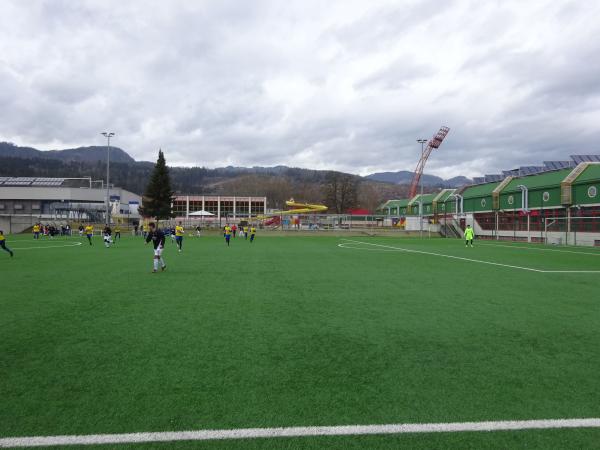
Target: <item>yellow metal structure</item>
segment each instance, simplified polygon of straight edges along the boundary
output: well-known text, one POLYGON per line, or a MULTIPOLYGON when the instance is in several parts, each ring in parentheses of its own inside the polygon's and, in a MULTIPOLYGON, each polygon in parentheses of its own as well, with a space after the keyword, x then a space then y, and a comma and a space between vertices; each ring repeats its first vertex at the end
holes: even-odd
POLYGON ((328 207, 324 205, 303 203, 295 202, 294 199, 289 199, 291 200, 286 201, 286 206, 293 208, 289 210, 274 211, 270 214, 256 217, 260 220, 271 217, 276 216, 288 215, 307 214, 322 213, 328 210, 328 207))

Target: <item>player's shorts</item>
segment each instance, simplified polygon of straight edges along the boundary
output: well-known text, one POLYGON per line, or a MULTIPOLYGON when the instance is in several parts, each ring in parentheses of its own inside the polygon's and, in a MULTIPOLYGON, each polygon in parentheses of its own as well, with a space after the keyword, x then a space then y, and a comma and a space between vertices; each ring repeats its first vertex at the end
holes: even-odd
POLYGON ((228 240, 230 240, 231 235, 225 235, 225 239, 228 240))
POLYGON ((163 248, 161 247, 154 249, 154 256, 161 257, 163 250, 163 248))
POLYGON ((111 240, 111 236, 105 235, 104 237, 104 241, 106 242, 110 242, 111 240))
POLYGON ((89 238, 93 237, 93 235, 91 234, 87 234, 85 235, 89 238))
POLYGON ((184 236, 177 236, 176 235, 175 240, 178 242, 182 241, 183 237, 184 236))

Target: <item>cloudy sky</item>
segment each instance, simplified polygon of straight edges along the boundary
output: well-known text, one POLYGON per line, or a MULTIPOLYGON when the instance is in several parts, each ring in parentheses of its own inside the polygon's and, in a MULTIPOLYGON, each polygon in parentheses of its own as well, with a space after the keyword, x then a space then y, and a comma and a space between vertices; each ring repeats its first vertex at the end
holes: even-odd
POLYGON ((154 160, 158 147, 163 147, 170 165, 241 166, 282 164, 365 174, 380 170, 413 170, 421 150, 415 139, 431 137, 443 124, 452 128, 442 147, 434 152, 425 171, 442 176, 479 175, 550 159, 565 159, 571 154, 600 153, 600 1, 425 0, 421 1, 201 0, 173 1, 41 1, 1 0, 0 11, 0 140, 46 149, 103 144, 99 131, 110 130, 118 134, 113 142, 137 159, 154 160))

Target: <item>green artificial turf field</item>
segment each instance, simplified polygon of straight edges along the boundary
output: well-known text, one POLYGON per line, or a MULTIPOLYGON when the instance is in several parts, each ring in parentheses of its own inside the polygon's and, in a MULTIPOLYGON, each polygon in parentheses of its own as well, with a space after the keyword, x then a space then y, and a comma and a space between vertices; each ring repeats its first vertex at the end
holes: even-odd
MULTIPOLYGON (((164 273, 151 274, 152 250, 140 238, 126 237, 108 250, 97 237, 91 247, 78 237, 35 242, 28 236, 8 236, 15 258, 0 252, 0 438, 10 437, 268 427, 390 424, 600 417, 600 251, 588 248, 554 248, 523 244, 480 242, 468 249, 461 240, 366 237, 273 237, 259 234, 254 244, 237 238, 228 249, 220 237, 185 238, 183 254, 168 240, 164 255, 168 268, 164 273)), ((129 448, 413 448, 598 448, 600 429, 585 429, 259 439, 253 440, 130 444, 129 448)))

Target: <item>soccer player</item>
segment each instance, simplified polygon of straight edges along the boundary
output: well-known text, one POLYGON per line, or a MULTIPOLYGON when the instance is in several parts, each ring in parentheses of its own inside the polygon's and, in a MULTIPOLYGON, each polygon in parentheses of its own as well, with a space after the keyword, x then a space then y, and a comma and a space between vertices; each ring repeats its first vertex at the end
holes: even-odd
POLYGON ((185 233, 184 228, 181 221, 176 225, 175 230, 175 240, 178 248, 178 252, 182 252, 182 244, 184 233, 185 233))
POLYGON ((234 223, 231 228, 232 229, 232 233, 234 240, 236 237, 237 227, 234 223))
POLYGON ((84 228, 83 224, 80 224, 78 228, 80 238, 81 237, 83 237, 84 232, 84 228))
POLYGON ((112 237, 111 239, 112 232, 111 227, 110 229, 109 225, 106 225, 103 231, 103 235, 104 243, 106 248, 109 248, 112 243, 112 237))
POLYGON ((472 229, 470 225, 467 225, 467 226, 464 233, 465 241, 465 245, 466 247, 470 245, 472 248, 473 246, 474 232, 473 227, 472 229))
POLYGON ((165 236, 162 230, 156 229, 156 225, 152 221, 148 226, 148 230, 149 230, 145 239, 147 244, 152 241, 154 250, 154 254, 153 267, 152 273, 157 273, 159 264, 160 264, 162 272, 166 270, 166 265, 162 257, 162 253, 164 248, 165 242, 165 236))
POLYGON ((224 227, 224 235, 227 246, 230 246, 231 230, 231 226, 230 228, 228 224, 224 227))
POLYGON ((34 239, 39 239, 40 231, 40 226, 37 222, 33 227, 33 235, 34 239))
POLYGON ((93 228, 93 227, 91 224, 89 224, 85 226, 85 233, 91 247, 92 244, 93 228))
POLYGON ((12 258, 14 255, 13 251, 9 248, 6 245, 6 239, 2 230, 0 230, 0 248, 9 253, 12 258))
POLYGON ((244 226, 243 229, 244 234, 246 241, 248 237, 248 226, 244 226))
POLYGON ((196 233, 197 237, 200 237, 201 235, 201 228, 198 224, 198 226, 196 226, 196 233))
POLYGON ((256 229, 253 225, 250 229, 250 243, 252 243, 255 237, 256 231, 256 229))
POLYGON ((121 236, 121 232, 120 225, 116 224, 114 232, 115 231, 114 241, 115 243, 118 238, 120 241, 121 236))

